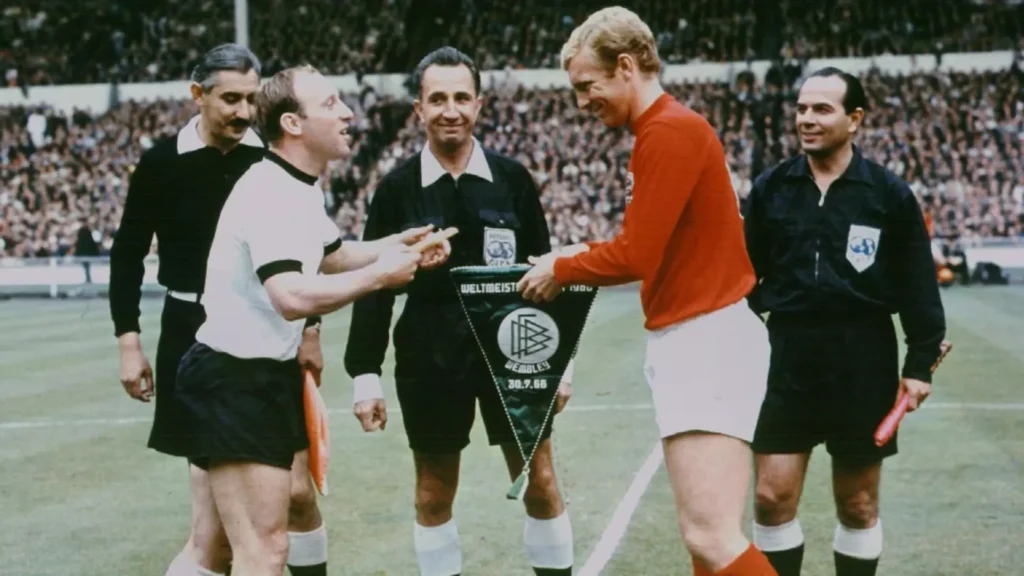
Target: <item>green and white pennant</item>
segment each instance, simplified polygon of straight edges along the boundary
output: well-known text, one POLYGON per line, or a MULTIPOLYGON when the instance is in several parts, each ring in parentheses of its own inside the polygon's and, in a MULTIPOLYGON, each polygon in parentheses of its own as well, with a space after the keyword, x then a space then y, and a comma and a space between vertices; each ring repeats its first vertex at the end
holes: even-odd
POLYGON ((594 287, 578 285, 566 286, 563 292, 550 302, 534 303, 524 299, 517 289, 517 283, 531 267, 526 265, 508 266, 472 266, 452 268, 451 276, 463 309, 496 386, 525 464, 523 472, 513 484, 507 495, 509 499, 521 499, 527 488, 530 466, 542 433, 551 421, 558 387, 570 361, 575 357, 581 336, 598 290, 594 287))

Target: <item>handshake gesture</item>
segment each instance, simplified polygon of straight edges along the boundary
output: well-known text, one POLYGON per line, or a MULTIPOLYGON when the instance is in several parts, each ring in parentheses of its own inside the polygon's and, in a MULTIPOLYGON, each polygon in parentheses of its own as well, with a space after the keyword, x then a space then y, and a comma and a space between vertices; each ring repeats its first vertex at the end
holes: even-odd
POLYGON ((446 262, 451 252, 449 239, 459 231, 455 227, 436 232, 432 224, 391 235, 384 239, 378 259, 373 265, 384 288, 395 288, 403 286, 411 282, 418 268, 432 269, 442 265, 446 262))

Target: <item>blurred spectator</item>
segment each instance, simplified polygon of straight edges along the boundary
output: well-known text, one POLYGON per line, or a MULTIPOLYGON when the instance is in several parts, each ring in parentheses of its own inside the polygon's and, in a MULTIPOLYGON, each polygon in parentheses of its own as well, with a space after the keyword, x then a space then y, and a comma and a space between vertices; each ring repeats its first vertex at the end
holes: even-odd
MULTIPOLYGON (((1024 96, 1021 70, 1015 67, 999 73, 967 74, 925 73, 892 77, 873 72, 863 78, 870 102, 866 122, 856 142, 862 150, 906 180, 919 199, 938 239, 944 246, 973 243, 984 237, 1021 238, 1024 219, 1024 96)), ((62 256, 75 248, 81 223, 85 218, 101 254, 107 253, 118 224, 129 175, 142 151, 162 137, 173 135, 194 113, 191 101, 127 103, 95 119, 78 111, 69 118, 48 110, 0 109, 0 256, 62 256), (39 120, 29 120, 32 114, 45 116, 45 128, 39 137, 39 120)), ((487 93, 476 135, 486 146, 519 160, 535 175, 556 246, 612 236, 622 223, 626 170, 633 138, 626 129, 610 130, 578 113, 570 90, 532 90, 509 84, 487 93)), ((766 168, 800 150, 795 134, 794 92, 777 79, 764 84, 743 73, 731 83, 699 83, 666 87, 677 98, 709 119, 719 133, 738 198, 747 198, 753 179, 766 168)), ((320 180, 326 207, 350 239, 359 238, 371 195, 382 175, 423 147, 422 129, 408 102, 397 102, 366 89, 345 99, 356 113, 354 153, 348 160, 332 163, 320 180)))
MULTIPOLYGON (((288 66, 309 62, 329 74, 407 73, 425 52, 449 43, 474 56, 482 69, 557 67, 560 48, 572 29, 589 14, 609 3, 602 0, 524 0, 504 4, 495 0, 390 0, 371 2, 338 2, 331 0, 250 0, 248 4, 250 45, 263 61, 268 75, 288 66)), ((801 61, 810 58, 1021 49, 1018 40, 1024 36, 1024 4, 1016 1, 962 0, 781 0, 767 20, 758 23, 754 0, 623 0, 618 3, 634 10, 650 25, 665 63, 742 61, 752 57, 801 61), (786 39, 779 54, 766 54, 765 35, 786 39), (776 17, 785 24, 777 30, 776 17)), ((148 82, 185 79, 204 49, 234 39, 234 3, 229 0, 150 0, 143 2, 117 2, 113 0, 13 0, 0 9, 0 69, 8 86, 106 82, 148 82)))

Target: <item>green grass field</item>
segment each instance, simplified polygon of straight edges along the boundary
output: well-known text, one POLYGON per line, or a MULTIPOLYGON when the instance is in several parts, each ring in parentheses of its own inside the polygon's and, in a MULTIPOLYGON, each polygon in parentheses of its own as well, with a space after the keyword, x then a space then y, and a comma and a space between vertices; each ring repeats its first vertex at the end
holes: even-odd
MULTIPOLYGON (((118 382, 117 352, 105 300, 15 300, 0 302, 0 571, 4 576, 161 575, 186 538, 190 519, 185 464, 145 449, 152 407, 129 400, 118 382)), ((909 576, 1024 574, 1024 290, 1009 287, 944 290, 953 352, 938 373, 934 395, 924 409, 907 417, 900 436, 901 454, 885 464, 882 489, 885 548, 879 574, 909 576)), ((656 443, 656 430, 642 371, 644 335, 636 290, 607 290, 600 294, 580 348, 571 407, 556 419, 557 465, 574 524, 578 572, 595 552, 615 552, 601 573, 645 576, 690 574, 689 559, 677 533, 671 493, 661 465, 639 499, 617 548, 596 546, 656 443)), ((326 318, 323 340, 327 362, 323 391, 332 410, 331 495, 320 500, 330 535, 331 575, 417 575, 412 545, 412 468, 387 362, 384 378, 392 412, 387 432, 364 435, 350 412, 351 385, 341 365, 349 315, 345 311, 326 318)), ((522 543, 522 506, 503 497, 509 484, 499 451, 487 448, 480 422, 466 451, 456 513, 464 554, 464 575, 530 575, 522 543)), ((827 455, 820 447, 813 460, 800 515, 807 538, 804 575, 832 575, 831 541, 834 524, 827 455)), ((150 360, 154 360, 161 301, 144 301, 143 338, 150 360)))

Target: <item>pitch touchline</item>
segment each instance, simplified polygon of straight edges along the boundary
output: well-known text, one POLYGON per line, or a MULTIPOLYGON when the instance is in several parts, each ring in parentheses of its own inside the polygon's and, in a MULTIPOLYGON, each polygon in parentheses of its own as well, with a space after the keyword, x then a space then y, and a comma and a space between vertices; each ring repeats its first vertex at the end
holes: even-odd
MULTIPOLYGON (((142 416, 138 417, 127 417, 21 421, 0 421, 0 429, 38 428, 72 426, 121 426, 152 422, 152 416, 142 416)), ((949 402, 925 403, 922 411, 945 410, 949 411, 962 410, 995 411, 1024 411, 1024 403, 971 403, 949 402)), ((652 409, 652 404, 599 404, 589 405, 566 406, 565 412, 639 411, 652 409)), ((331 408, 328 412, 334 415, 351 415, 351 409, 331 408)), ((401 410, 396 407, 387 409, 390 414, 401 414, 401 410)))
POLYGON ((593 550, 578 574, 582 576, 597 576, 612 558, 624 535, 633 515, 649 486, 654 475, 659 468, 663 460, 662 444, 658 442, 654 446, 651 452, 634 478, 626 493, 614 512, 610 521, 593 550))

